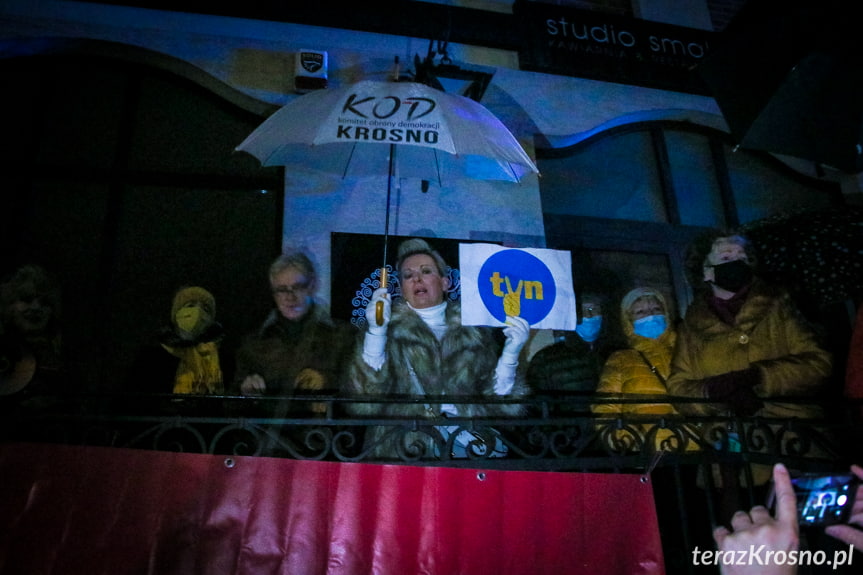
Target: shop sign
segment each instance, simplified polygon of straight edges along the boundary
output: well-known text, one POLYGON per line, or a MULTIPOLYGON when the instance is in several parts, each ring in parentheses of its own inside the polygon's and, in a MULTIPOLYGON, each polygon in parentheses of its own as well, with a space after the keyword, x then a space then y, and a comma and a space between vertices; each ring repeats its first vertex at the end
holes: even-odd
POLYGON ((586 78, 705 95, 709 93, 695 69, 708 53, 717 33, 701 30, 647 21, 628 17, 537 2, 515 2, 514 12, 521 28, 522 45, 519 50, 520 69, 524 70, 586 78))

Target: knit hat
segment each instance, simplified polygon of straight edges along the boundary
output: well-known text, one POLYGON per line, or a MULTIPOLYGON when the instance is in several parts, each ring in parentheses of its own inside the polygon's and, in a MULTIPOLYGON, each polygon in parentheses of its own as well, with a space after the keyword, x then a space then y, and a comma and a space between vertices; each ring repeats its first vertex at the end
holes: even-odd
POLYGON ((640 287, 632 290, 623 297, 620 307, 621 314, 621 318, 625 325, 633 323, 629 317, 629 311, 634 302, 640 298, 648 296, 655 297, 661 304, 667 315, 669 311, 665 298, 660 291, 652 288, 640 287))
POLYGON ((216 308, 214 296, 204 288, 196 286, 192 286, 182 288, 176 292, 173 301, 171 313, 171 318, 175 317, 179 309, 188 303, 194 301, 200 303, 201 307, 209 314, 211 318, 215 317, 216 308))

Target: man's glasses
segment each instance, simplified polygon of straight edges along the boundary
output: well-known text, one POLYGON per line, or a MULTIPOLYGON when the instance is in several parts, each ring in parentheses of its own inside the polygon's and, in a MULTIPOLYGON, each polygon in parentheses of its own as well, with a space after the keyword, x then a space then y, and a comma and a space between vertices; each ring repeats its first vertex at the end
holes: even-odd
POLYGON ((304 282, 288 286, 284 285, 273 287, 272 292, 276 297, 285 297, 291 295, 307 293, 310 287, 310 282, 304 282))

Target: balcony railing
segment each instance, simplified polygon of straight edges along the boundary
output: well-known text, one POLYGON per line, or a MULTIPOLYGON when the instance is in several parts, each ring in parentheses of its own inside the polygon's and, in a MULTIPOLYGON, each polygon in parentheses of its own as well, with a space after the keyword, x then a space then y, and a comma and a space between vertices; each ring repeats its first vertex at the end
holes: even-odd
MULTIPOLYGON (((696 545, 711 546, 710 527, 726 521, 730 511, 764 502, 768 485, 763 481, 765 469, 778 460, 797 471, 847 471, 849 464, 863 462, 863 401, 821 402, 824 416, 817 419, 773 419, 724 415, 706 417, 662 416, 602 416, 591 414, 591 404, 690 403, 699 401, 680 398, 634 396, 624 399, 590 395, 537 396, 515 399, 400 396, 383 398, 313 396, 263 397, 98 394, 61 397, 30 397, 24 405, 5 406, 0 421, 0 440, 56 443, 245 456, 261 456, 330 461, 430 465, 526 471, 637 473, 653 484, 669 573, 695 571, 686 554, 696 545), (410 404, 517 403, 525 405, 526 415, 518 418, 375 418, 350 416, 354 403, 410 404), (381 445, 397 446, 380 457, 381 445)), ((812 399, 783 398, 783 402, 812 403, 812 399)))

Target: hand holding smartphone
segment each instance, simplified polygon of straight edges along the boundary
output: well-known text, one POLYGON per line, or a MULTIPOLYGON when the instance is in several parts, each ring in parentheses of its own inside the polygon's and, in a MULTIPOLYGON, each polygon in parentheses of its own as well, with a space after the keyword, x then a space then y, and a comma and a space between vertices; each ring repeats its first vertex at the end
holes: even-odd
POLYGON ((804 527, 818 527, 848 522, 852 510, 860 481, 855 475, 850 473, 816 474, 809 473, 796 476, 791 480, 797 499, 797 511, 799 526, 804 527))

